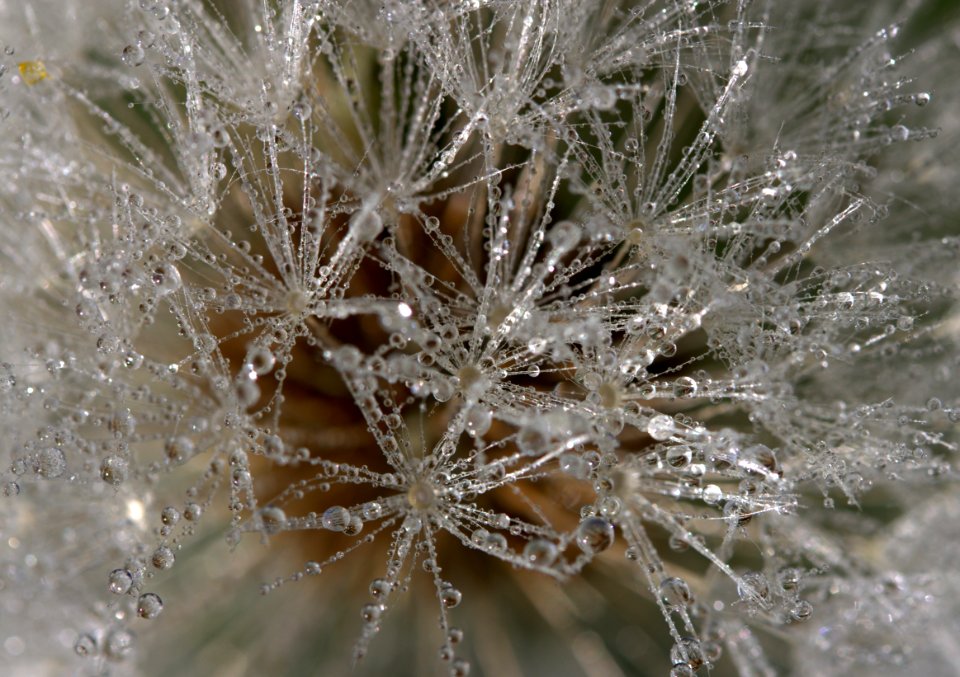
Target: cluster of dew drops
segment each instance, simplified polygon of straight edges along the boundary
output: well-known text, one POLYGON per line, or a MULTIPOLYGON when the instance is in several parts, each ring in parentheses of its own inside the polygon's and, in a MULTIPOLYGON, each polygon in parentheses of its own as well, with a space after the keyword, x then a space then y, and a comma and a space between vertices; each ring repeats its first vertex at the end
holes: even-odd
MULTIPOLYGON (((705 597, 732 583, 732 599, 712 604, 720 619, 800 624, 814 612, 803 586, 829 588, 825 572, 856 572, 856 565, 805 534, 812 556, 775 529, 749 531, 766 517, 794 519, 798 506, 793 472, 857 498, 853 471, 840 474, 825 462, 810 472, 798 450, 746 432, 771 422, 801 441, 806 432, 782 410, 800 409, 789 380, 827 363, 825 343, 865 334, 857 353, 913 332, 913 318, 900 306, 920 298, 907 282, 866 267, 799 273, 805 252, 856 209, 848 206, 819 229, 804 229, 818 214, 789 195, 808 190, 810 206, 832 205, 829 184, 802 167, 806 155, 780 150, 757 176, 738 175, 718 146, 726 117, 758 61, 748 50, 703 71, 722 73, 697 134, 681 154, 650 132, 651 109, 662 109, 668 127, 687 76, 670 76, 660 88, 572 71, 561 87, 546 75, 556 65, 536 2, 495 15, 507 26, 478 28, 460 14, 438 23, 480 43, 508 34, 496 60, 544 63, 513 81, 499 73, 476 92, 443 50, 464 45, 430 36, 404 54, 421 69, 401 65, 393 46, 376 54, 385 81, 396 76, 433 106, 404 97, 409 132, 408 185, 386 180, 364 164, 340 175, 311 139, 332 122, 321 95, 292 97, 285 110, 267 95, 233 103, 258 107, 245 118, 213 105, 204 112, 190 55, 172 36, 194 46, 198 27, 224 41, 217 22, 159 0, 139 0, 150 23, 120 55, 134 72, 166 57, 165 74, 186 85, 191 128, 181 139, 194 212, 161 203, 173 189, 159 180, 110 184, 112 235, 80 249, 59 281, 80 331, 95 336, 96 354, 88 361, 48 345, 33 354, 52 379, 62 379, 63 397, 45 406, 73 417, 25 444, 13 473, 57 480, 76 470, 68 446, 84 444, 93 461, 83 471, 119 492, 158 485, 159 478, 206 456, 205 470, 189 479, 184 503, 161 507, 154 541, 107 574, 115 617, 159 618, 165 604, 147 582, 176 565, 179 552, 221 492, 227 494, 232 548, 249 532, 267 541, 287 532, 322 533, 336 552, 262 586, 264 593, 316 575, 379 541, 387 553, 385 571, 369 582, 355 655, 362 658, 393 604, 421 569, 430 578, 439 611, 442 659, 461 677, 471 664, 457 652, 465 633, 450 623, 464 593, 445 577, 438 537, 511 566, 566 582, 602 554, 619 549, 670 627, 672 677, 687 677, 719 660, 722 644, 749 636, 744 621, 713 621, 694 583, 671 574, 650 531, 664 532, 669 550, 702 556, 721 580, 699 584, 705 597), (296 396, 286 386, 306 345, 319 379, 332 370, 348 393, 385 471, 330 458, 294 442, 283 412, 296 396), (252 210, 250 240, 213 223, 221 182, 228 176, 252 210), (482 266, 470 257, 462 225, 442 222, 435 204, 457 203, 478 224, 482 266), (383 345, 345 344, 333 331, 338 321, 373 318, 386 339, 383 345), (376 498, 297 515, 320 494, 371 488, 376 498), (733 567, 733 543, 753 539, 770 555, 760 571, 733 567), (383 294, 350 295, 351 281, 367 267, 378 268, 392 280, 383 294), (283 205, 283 163, 292 158, 305 178, 298 210, 283 205), (272 471, 298 470, 299 478, 264 502, 255 482, 272 471), (553 221, 563 191, 585 202, 584 213, 553 221), (709 420, 711 408, 727 408, 749 422, 736 429, 709 420), (529 147, 506 169, 495 136, 529 147), (411 223, 427 252, 420 257, 401 243, 411 223), (526 506, 522 512, 488 507, 504 495, 526 506), (803 332, 823 316, 830 322, 816 339, 803 332), (170 347, 146 335, 173 327, 170 347), (762 363, 767 345, 780 349, 774 364, 762 363), (785 220, 791 229, 781 240, 770 238, 785 220), (108 434, 83 443, 87 430, 108 434), (636 157, 650 151, 652 170, 636 157), (692 183, 689 205, 679 196, 692 183)), ((623 12, 621 29, 627 37, 653 36, 644 50, 625 50, 626 38, 609 42, 617 77, 648 72, 629 60, 658 58, 679 73, 683 44, 712 37, 718 26, 684 27, 698 3, 666 3, 662 13, 623 12)), ((339 69, 351 54, 331 32, 318 32, 334 83, 362 136, 379 140, 356 81, 339 69)), ((74 647, 79 655, 119 658, 130 652, 134 635, 120 623, 104 636, 83 632, 74 647)), ((931 399, 927 412, 867 405, 856 416, 885 433, 945 407, 931 399)), ((816 410, 819 428, 811 433, 854 446, 872 432, 816 410)), ((349 14, 298 1, 292 11, 309 36, 315 25, 306 4, 358 31, 349 14)), ((271 14, 253 29, 274 47, 297 42, 271 14)), ((896 124, 885 131, 890 143, 918 139, 923 133, 896 124)), ((0 364, 0 392, 19 389, 13 365, 0 364)), ((305 41, 280 48, 283 64, 303 62, 305 41)), ((902 444, 876 444, 885 463, 901 462, 902 444)), ((146 166, 150 158, 108 119, 107 125, 146 166)), ((393 44, 388 21, 377 41, 393 44)))

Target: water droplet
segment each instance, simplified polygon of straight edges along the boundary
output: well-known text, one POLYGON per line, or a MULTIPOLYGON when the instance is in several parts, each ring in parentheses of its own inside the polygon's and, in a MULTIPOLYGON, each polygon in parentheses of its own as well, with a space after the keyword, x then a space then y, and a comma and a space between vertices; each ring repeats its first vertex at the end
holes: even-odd
POLYGON ((383 608, 380 604, 367 603, 361 609, 361 618, 368 623, 377 621, 382 615, 383 608))
POLYGON ((166 570, 171 568, 175 562, 175 556, 172 550, 168 547, 164 546, 159 546, 154 552, 151 559, 153 566, 161 570, 166 570))
POLYGON ((182 280, 180 274, 176 267, 169 263, 165 263, 155 268, 151 275, 151 281, 154 286, 158 296, 164 296, 174 292, 182 286, 182 280))
POLYGON ((377 502, 370 502, 362 505, 362 513, 363 519, 370 521, 378 519, 382 514, 382 506, 377 502))
POLYGON ((493 552, 504 552, 507 547, 507 542, 506 537, 502 534, 496 532, 492 533, 489 533, 484 540, 483 547, 493 552))
POLYGON ((351 518, 350 512, 345 508, 341 506, 333 506, 324 511, 321 520, 323 528, 333 531, 343 531, 349 526, 351 518))
POLYGON ((441 602, 446 608, 454 608, 458 606, 462 599, 462 593, 454 587, 450 586, 442 589, 439 594, 441 602))
POLYGON ((110 632, 107 636, 104 646, 106 655, 110 658, 116 660, 120 660, 126 657, 130 652, 134 643, 134 639, 131 633, 122 629, 118 629, 110 632))
POLYGON ((179 522, 181 516, 179 510, 171 506, 167 506, 162 509, 161 514, 161 522, 166 526, 172 526, 179 522))
POLYGON ((465 659, 459 658, 454 660, 450 673, 451 677, 467 677, 470 672, 470 663, 465 659))
POLYGON ((723 495, 722 489, 718 485, 710 484, 703 488, 702 497, 704 502, 710 505, 715 505, 720 501, 723 495))
POLYGON ((588 517, 579 524, 576 534, 577 544, 584 553, 591 555, 604 551, 613 544, 615 536, 613 524, 607 519, 600 517, 588 517))
POLYGON ((782 589, 787 592, 791 592, 798 589, 802 576, 802 571, 795 567, 788 567, 780 570, 777 574, 777 581, 782 589))
POLYGON ((81 634, 78 638, 74 646, 74 650, 76 654, 82 657, 94 656, 97 652, 97 644, 95 638, 89 634, 81 634))
POLYGON ((376 578, 370 583, 369 590, 372 597, 377 600, 383 599, 390 593, 392 586, 388 580, 380 578, 376 578))
POLYGON ((582 235, 582 230, 578 225, 570 221, 562 221, 555 224, 551 229, 547 235, 547 240, 554 249, 554 256, 560 256, 576 247, 580 240, 582 235))
POLYGON ((62 450, 55 447, 52 447, 41 450, 37 455, 34 467, 35 472, 41 476, 48 479, 52 479, 60 477, 66 471, 66 460, 62 450))
POLYGON ((100 479, 107 483, 116 487, 122 484, 127 478, 127 462, 122 456, 108 456, 100 462, 100 479))
POLYGON ((538 566, 547 567, 553 564, 558 555, 558 548, 554 543, 545 539, 536 538, 528 542, 524 548, 523 553, 524 559, 530 563, 538 566))
POLYGON ((195 522, 201 518, 203 510, 202 506, 196 503, 189 503, 185 505, 183 517, 188 521, 195 522))
POLYGON ((671 577, 663 580, 660 585, 660 595, 663 602, 669 609, 681 609, 690 605, 693 600, 691 592, 687 583, 682 578, 671 577))
POLYGON ((126 65, 131 66, 139 66, 144 62, 145 56, 144 49, 139 44, 135 45, 131 44, 124 47, 121 53, 121 58, 126 65))
POLYGON ((749 602, 761 602, 766 600, 769 596, 770 591, 768 582, 766 576, 760 572, 747 572, 741 576, 741 578, 737 585, 737 591, 741 600, 749 602))
POLYGON ((259 346, 250 351, 247 360, 250 369, 257 375, 266 375, 272 370, 276 363, 276 359, 273 353, 265 347, 259 346))
POLYGON ((705 658, 699 641, 693 638, 683 638, 671 648, 670 657, 674 667, 684 664, 691 668, 695 669, 703 665, 705 658))
POLYGON ((133 582, 133 578, 130 572, 125 569, 115 569, 108 575, 108 588, 111 593, 119 595, 124 594, 130 590, 133 582))
POLYGON ((790 610, 791 617, 796 621, 803 621, 809 618, 813 612, 813 607, 811 603, 805 600, 798 600, 792 607, 790 610))
POLYGON ((137 607, 137 613, 141 618, 148 619, 154 619, 159 616, 163 609, 163 604, 161 598, 154 593, 144 593, 138 598, 137 607))
POLYGON ((269 506, 258 511, 263 532, 267 534, 275 534, 282 530, 286 524, 286 515, 284 511, 278 507, 273 506, 269 506))
POLYGON ((349 524, 344 528, 343 533, 348 536, 355 536, 362 532, 364 525, 363 520, 357 515, 353 515, 350 520, 349 524))
POLYGON ((647 432, 654 440, 661 441, 669 439, 675 433, 675 422, 670 416, 659 414, 652 417, 647 424, 647 432))

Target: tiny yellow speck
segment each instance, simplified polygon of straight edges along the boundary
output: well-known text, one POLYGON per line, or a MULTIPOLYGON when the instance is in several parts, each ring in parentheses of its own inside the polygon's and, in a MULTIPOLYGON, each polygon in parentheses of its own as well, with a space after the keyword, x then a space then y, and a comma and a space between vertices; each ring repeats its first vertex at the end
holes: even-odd
POLYGON ((41 61, 25 61, 18 64, 19 71, 24 82, 30 86, 34 85, 42 81, 48 77, 48 73, 44 65, 41 61))

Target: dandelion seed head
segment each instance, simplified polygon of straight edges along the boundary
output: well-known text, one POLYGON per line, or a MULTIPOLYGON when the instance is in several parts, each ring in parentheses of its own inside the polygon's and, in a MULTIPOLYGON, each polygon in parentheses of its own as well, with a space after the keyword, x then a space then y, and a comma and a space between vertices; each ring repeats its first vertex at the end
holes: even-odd
MULTIPOLYGON (((886 629, 861 637, 888 605, 904 616, 920 604, 922 586, 869 546, 885 529, 879 499, 904 512, 913 492, 948 485, 956 442, 955 234, 942 232, 946 209, 918 210, 905 198, 936 127, 931 86, 901 74, 910 62, 895 15, 862 31, 844 7, 720 2, 582 3, 570 1, 437 3, 300 1, 254 7, 140 0, 49 52, 7 52, 1 59, 0 216, 0 417, 9 433, 2 453, 3 529, 23 592, 0 589, 90 670, 133 665, 174 615, 202 608, 208 593, 178 595, 173 582, 205 576, 191 553, 197 541, 218 540, 225 569, 267 571, 264 605, 290 603, 290 587, 327 589, 350 621, 352 657, 376 670, 378 645, 411 606, 428 608, 442 665, 458 675, 485 664, 476 647, 500 645, 495 601, 500 589, 554 590, 520 596, 555 628, 604 617, 595 627, 637 628, 621 597, 660 613, 662 666, 676 676, 726 670, 772 675, 778 659, 762 647, 777 638, 866 665, 909 657, 884 653, 886 629), (48 556, 67 620, 44 617, 31 597, 41 559, 48 556), (72 532, 29 531, 52 500, 72 532), (67 581, 80 573, 94 581, 74 589, 67 581)), ((583 665, 637 662, 598 634, 557 645, 583 665)), ((36 640, 20 633, 2 644, 8 655, 30 654, 36 640)), ((541 655, 504 649, 504 660, 528 669, 541 655)), ((30 36, 46 35, 31 10, 23 13, 30 36)), ((918 634, 934 615, 910 619, 918 634)))

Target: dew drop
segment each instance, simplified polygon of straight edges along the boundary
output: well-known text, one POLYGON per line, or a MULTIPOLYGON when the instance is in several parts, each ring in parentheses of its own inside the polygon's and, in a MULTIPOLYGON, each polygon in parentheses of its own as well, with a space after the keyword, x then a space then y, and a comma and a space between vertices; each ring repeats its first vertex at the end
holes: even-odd
POLYGON ((275 367, 276 359, 273 353, 268 349, 264 347, 257 347, 250 351, 247 361, 251 370, 258 375, 266 375, 275 367))
POLYGON ((528 542, 524 548, 523 552, 523 556, 526 561, 537 566, 548 567, 553 564, 558 555, 558 548, 554 543, 548 540, 537 538, 528 542))
POLYGON ((267 534, 275 534, 282 530, 286 524, 286 515, 284 511, 278 507, 273 506, 269 506, 260 510, 259 514, 263 532, 267 534))
POLYGON ((197 521, 201 518, 203 510, 202 506, 196 503, 189 503, 185 505, 183 517, 188 521, 193 522, 197 521))
POLYGON ((495 532, 489 534, 486 538, 484 544, 485 548, 493 552, 504 552, 507 547, 507 542, 505 536, 499 533, 495 532))
POLYGON ((722 489, 717 485, 712 484, 705 486, 702 492, 702 497, 704 502, 710 505, 714 505, 719 502, 723 495, 722 489))
POLYGON ((126 657, 130 652, 134 643, 133 635, 127 631, 122 629, 118 629, 110 632, 107 636, 104 646, 106 655, 110 658, 116 660, 120 660, 126 657))
POLYGON ((47 479, 52 479, 60 477, 66 471, 66 460, 62 450, 55 447, 51 447, 42 450, 37 454, 34 469, 37 474, 47 479))
POLYGON ((139 45, 135 45, 131 44, 124 47, 121 53, 121 57, 124 63, 129 66, 139 66, 144 62, 145 56, 144 49, 139 45))
POLYGON ((383 607, 378 604, 369 603, 364 605, 361 610, 361 618, 368 623, 377 621, 382 616, 383 607))
POLYGON ((171 506, 164 507, 161 512, 161 522, 167 526, 172 526, 179 522, 181 516, 179 510, 171 506))
POLYGON ((664 414, 659 414, 652 417, 647 424, 647 432, 654 440, 661 441, 668 439, 675 433, 675 424, 673 418, 664 414))
POLYGON ((588 517, 579 524, 576 533, 577 544, 584 553, 591 555, 604 551, 612 545, 615 537, 613 524, 607 519, 600 517, 588 517))
POLYGON ((462 592, 451 586, 442 589, 439 594, 440 600, 444 607, 449 608, 455 608, 462 602, 462 592))
POLYGON ((138 598, 137 607, 137 613, 141 618, 148 619, 154 619, 159 616, 163 609, 163 604, 161 598, 154 593, 144 593, 138 598))
POLYGON ((175 562, 175 556, 172 550, 168 547, 164 546, 159 546, 154 552, 151 559, 153 566, 161 570, 166 570, 172 568, 175 562))
POLYGON ((805 600, 799 600, 794 604, 790 610, 791 617, 796 621, 803 621, 809 618, 813 612, 813 607, 811 603, 805 600))
POLYGON ((341 506, 333 506, 324 511, 321 520, 323 528, 333 531, 343 532, 349 526, 351 519, 350 512, 345 508, 341 506))
POLYGON ((369 590, 372 597, 376 600, 380 600, 386 597, 390 593, 392 586, 390 582, 385 579, 377 578, 370 583, 369 590))
POLYGON ((118 595, 124 594, 130 590, 133 580, 131 573, 125 569, 115 569, 108 575, 108 588, 111 593, 118 595))
POLYGON ((89 634, 81 634, 78 638, 74 646, 74 650, 76 654, 82 657, 86 657, 95 655, 97 651, 97 646, 95 638, 89 634))
POLYGON ((660 595, 663 602, 669 609, 682 609, 691 604, 693 598, 691 592, 687 583, 681 578, 672 577, 663 580, 660 586, 660 595))
POLYGON ((758 572, 748 572, 743 574, 737 585, 737 590, 740 600, 754 602, 766 600, 769 596, 769 586, 765 574, 758 572))
POLYGON ((370 521, 378 519, 382 514, 382 507, 380 503, 376 502, 370 502, 362 505, 362 515, 364 520, 370 521))

